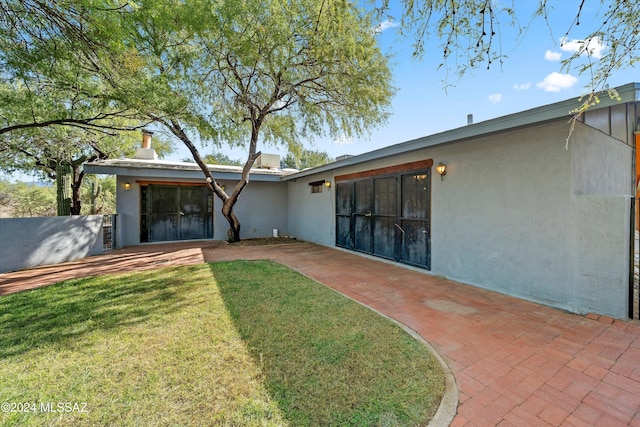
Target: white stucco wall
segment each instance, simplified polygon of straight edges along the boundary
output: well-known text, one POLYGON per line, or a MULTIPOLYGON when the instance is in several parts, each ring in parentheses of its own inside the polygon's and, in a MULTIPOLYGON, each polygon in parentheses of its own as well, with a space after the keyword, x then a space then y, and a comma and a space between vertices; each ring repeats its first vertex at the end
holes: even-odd
MULTIPOLYGON (((280 182, 269 182, 251 181, 240 196, 234 210, 241 224, 241 238, 264 237, 272 236, 273 229, 278 228, 280 235, 287 235, 287 198, 288 188, 280 182)), ((117 180, 117 196, 116 209, 118 213, 119 247, 135 245, 140 244, 140 226, 139 222, 140 204, 140 187, 135 181, 139 179, 148 179, 134 176, 118 175, 117 180), (124 190, 124 183, 130 183, 132 188, 128 191, 124 190)), ((222 203, 219 199, 214 197, 214 240, 227 240, 227 232, 229 225, 221 212, 222 203)), ((220 180, 219 183, 231 189, 238 181, 220 180)), ((180 180, 184 182, 202 182, 200 181, 180 180)))
POLYGON ((91 216, 74 216, 0 219, 0 239, 3 243, 0 247, 0 272, 15 271, 37 266, 52 264, 74 260, 93 255, 103 253, 102 215, 91 216))
POLYGON ((578 124, 569 145, 565 148, 569 127, 564 120, 426 149, 301 178, 289 184, 289 226, 291 233, 301 239, 329 246, 335 246, 334 193, 311 194, 308 183, 333 176, 363 171, 420 160, 433 159, 435 165, 441 162, 447 164, 447 173, 442 181, 434 169, 432 174, 431 253, 431 273, 443 275, 452 279, 580 313, 595 312, 621 318, 626 317, 630 207, 632 183, 632 148, 586 125, 578 124))

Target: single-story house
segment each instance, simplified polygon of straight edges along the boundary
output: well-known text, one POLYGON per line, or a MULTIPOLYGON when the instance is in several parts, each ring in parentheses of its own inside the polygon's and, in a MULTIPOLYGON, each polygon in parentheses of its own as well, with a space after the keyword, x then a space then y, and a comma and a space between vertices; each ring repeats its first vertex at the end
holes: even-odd
MULTIPOLYGON (((270 236, 275 232, 323 245, 364 253, 425 270, 425 274, 433 274, 578 313, 594 312, 620 318, 627 317, 631 303, 636 189, 637 183, 635 146, 640 128, 640 84, 635 83, 616 88, 622 100, 603 99, 583 114, 572 129, 569 113, 581 104, 576 98, 393 145, 304 171, 281 170, 268 159, 252 171, 250 182, 235 208, 242 225, 242 238, 270 236)), ((188 239, 226 239, 228 224, 215 207, 218 203, 204 185, 204 176, 194 163, 157 161, 146 146, 138 159, 107 160, 86 164, 86 173, 117 175, 118 246, 188 239)), ((239 180, 239 168, 211 165, 214 178, 229 187, 239 180)))

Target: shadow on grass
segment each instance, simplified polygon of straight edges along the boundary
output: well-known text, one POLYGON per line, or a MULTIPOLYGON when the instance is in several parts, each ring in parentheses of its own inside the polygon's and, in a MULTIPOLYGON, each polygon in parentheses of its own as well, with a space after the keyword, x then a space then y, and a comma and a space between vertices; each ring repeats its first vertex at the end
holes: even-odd
POLYGON ((98 330, 116 330, 163 317, 178 310, 190 302, 185 295, 191 287, 198 286, 190 280, 189 267, 163 269, 119 275, 112 275, 70 280, 43 288, 0 297, 0 359, 21 354, 39 347, 53 344, 63 346, 78 341, 84 336, 98 330))
POLYGON ((211 269, 216 279, 224 302, 240 335, 245 342, 255 362, 261 369, 269 394, 278 404, 283 414, 292 425, 341 425, 345 426, 382 425, 423 425, 434 416, 444 390, 444 378, 441 368, 425 347, 396 325, 345 297, 281 265, 268 261, 236 261, 211 264, 211 269))

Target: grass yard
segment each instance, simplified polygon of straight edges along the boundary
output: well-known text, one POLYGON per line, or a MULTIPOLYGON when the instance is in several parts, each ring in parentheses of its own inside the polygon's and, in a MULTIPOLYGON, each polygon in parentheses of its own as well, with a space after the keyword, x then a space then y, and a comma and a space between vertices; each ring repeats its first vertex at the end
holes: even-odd
POLYGON ((0 297, 0 425, 121 425, 227 425, 238 426, 291 425, 422 425, 434 415, 445 387, 442 371, 425 347, 389 321, 329 289, 281 265, 265 261, 238 261, 170 268, 138 273, 72 280, 46 288, 0 297))

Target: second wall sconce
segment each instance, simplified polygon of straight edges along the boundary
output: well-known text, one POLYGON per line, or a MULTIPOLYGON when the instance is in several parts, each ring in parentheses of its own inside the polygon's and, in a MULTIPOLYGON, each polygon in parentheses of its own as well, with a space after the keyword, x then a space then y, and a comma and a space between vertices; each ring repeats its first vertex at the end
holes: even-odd
POLYGON ((124 184, 124 188, 127 192, 128 191, 131 189, 131 184, 127 182, 124 184))
POLYGON ((440 174, 441 178, 441 180, 443 180, 443 176, 446 175, 446 165, 442 164, 444 163, 439 163, 436 167, 436 171, 440 174))

